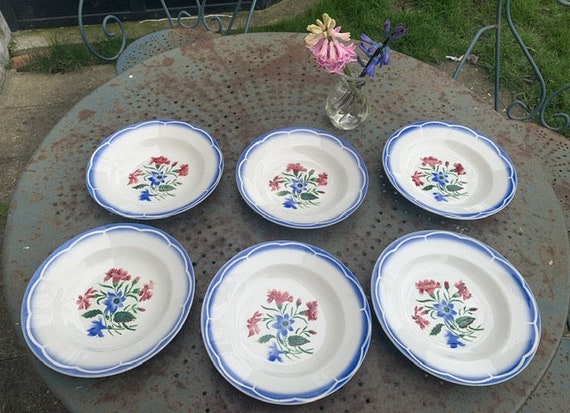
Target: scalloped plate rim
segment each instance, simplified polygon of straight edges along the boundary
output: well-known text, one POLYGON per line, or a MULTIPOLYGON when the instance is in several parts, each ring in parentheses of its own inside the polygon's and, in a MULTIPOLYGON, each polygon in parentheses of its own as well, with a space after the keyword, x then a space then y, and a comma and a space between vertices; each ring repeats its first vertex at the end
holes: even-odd
POLYGON ((371 342, 372 324, 371 310, 368 301, 360 283, 354 275, 342 262, 326 251, 313 245, 297 241, 287 240, 276 240, 259 243, 242 250, 225 263, 211 281, 203 300, 201 315, 201 328, 204 344, 208 354, 217 371, 231 384, 246 395, 261 401, 278 405, 297 405, 310 403, 328 396, 343 387, 356 373, 363 363, 371 342), (214 342, 210 336, 209 317, 211 302, 219 285, 224 282, 226 275, 233 270, 233 266, 254 254, 269 249, 280 249, 282 248, 293 248, 305 250, 308 254, 317 255, 321 258, 333 263, 336 268, 340 267, 339 274, 350 281, 352 285, 352 291, 362 307, 360 311, 363 324, 363 328, 356 351, 349 364, 340 376, 334 377, 326 384, 301 394, 278 393, 266 391, 260 391, 255 384, 251 384, 240 377, 234 377, 233 372, 227 372, 223 367, 223 356, 217 353, 214 342))
POLYGON ((382 159, 383 166, 389 180, 396 190, 412 203, 429 212, 448 218, 462 220, 472 220, 485 218, 494 214, 507 207, 514 198, 518 183, 518 179, 515 167, 512 161, 506 152, 489 138, 480 132, 476 130, 461 124, 452 122, 439 120, 437 121, 430 120, 412 123, 401 128, 392 133, 383 148, 382 159), (498 157, 502 159, 507 171, 511 172, 510 182, 506 193, 501 201, 495 205, 484 210, 472 213, 457 213, 434 207, 421 201, 406 190, 395 176, 389 161, 391 145, 404 136, 409 130, 431 124, 436 125, 441 125, 452 128, 457 128, 465 130, 478 137, 497 154, 498 157))
POLYGON ((236 181, 240 194, 245 201, 253 210, 264 218, 272 222, 286 227, 298 229, 317 229, 332 225, 342 221, 350 216, 353 212, 357 210, 366 197, 369 183, 368 173, 366 165, 362 157, 350 143, 338 136, 334 134, 321 129, 306 127, 285 127, 272 130, 261 135, 248 144, 238 159, 236 171, 236 181), (247 162, 247 155, 268 140, 278 138, 281 133, 289 135, 296 131, 307 131, 315 135, 320 138, 326 138, 335 142, 343 149, 350 153, 356 161, 355 164, 361 172, 362 177, 360 191, 360 196, 356 199, 352 205, 340 214, 329 219, 308 223, 295 222, 286 220, 268 212, 250 199, 247 193, 242 175, 242 170, 247 162))
POLYGON ((224 167, 224 161, 221 149, 217 141, 203 129, 186 122, 168 119, 159 119, 138 122, 124 127, 114 132, 102 141, 94 151, 88 162, 85 175, 86 186, 91 197, 102 207, 110 212, 123 217, 131 219, 149 220, 166 218, 186 211, 194 207, 203 201, 215 190, 221 179, 224 167), (166 209, 162 212, 148 213, 143 213, 122 209, 120 205, 113 205, 98 195, 99 191, 92 182, 94 178, 96 163, 102 152, 107 146, 111 146, 113 142, 129 132, 149 125, 167 125, 169 124, 178 125, 189 129, 197 133, 210 142, 213 152, 218 160, 217 173, 213 176, 207 189, 196 197, 175 208, 166 209))
POLYGON ((20 313, 21 327, 25 341, 32 352, 44 365, 60 373, 74 377, 87 378, 99 378, 113 376, 133 369, 141 365, 162 351, 177 335, 185 323, 191 309, 195 292, 195 277, 191 259, 181 244, 169 234, 157 228, 148 225, 135 223, 118 223, 104 225, 90 229, 68 240, 55 249, 40 265, 30 280, 25 290, 20 313), (167 247, 174 247, 185 267, 185 275, 188 279, 188 288, 184 295, 184 301, 178 317, 173 324, 173 328, 150 347, 146 353, 139 354, 127 361, 121 361, 115 366, 102 369, 95 369, 91 371, 81 366, 73 365, 56 364, 43 354, 32 331, 28 325, 31 315, 29 307, 34 293, 35 286, 42 281, 41 275, 46 272, 53 261, 57 258, 68 253, 79 242, 94 235, 104 234, 118 230, 124 230, 148 233, 168 243, 167 247))
POLYGON ((522 276, 510 262, 494 249, 484 243, 466 235, 442 230, 424 230, 407 234, 395 240, 382 251, 375 264, 371 280, 371 298, 373 307, 382 329, 396 348, 419 368, 441 379, 457 384, 472 386, 484 386, 498 384, 508 380, 522 372, 532 360, 540 344, 541 326, 540 312, 535 298, 529 286, 522 276), (427 363, 407 348, 406 343, 399 340, 391 329, 390 321, 386 319, 381 301, 377 294, 377 286, 381 281, 380 268, 387 256, 397 252, 404 244, 415 239, 422 239, 426 240, 430 237, 447 238, 459 243, 461 247, 475 248, 484 251, 509 269, 521 292, 524 296, 533 319, 528 321, 535 327, 529 327, 532 332, 532 340, 516 363, 510 368, 497 374, 490 378, 471 379, 454 375, 437 366, 433 366, 427 363))

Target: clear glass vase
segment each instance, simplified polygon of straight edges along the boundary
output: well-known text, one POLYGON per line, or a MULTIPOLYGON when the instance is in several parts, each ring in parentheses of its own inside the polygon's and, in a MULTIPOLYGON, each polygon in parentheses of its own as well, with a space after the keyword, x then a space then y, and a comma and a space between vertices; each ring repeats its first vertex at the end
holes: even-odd
POLYGON ((369 115, 370 109, 365 90, 367 76, 361 77, 356 74, 344 75, 329 95, 326 102, 326 112, 332 123, 336 128, 344 130, 350 130, 359 126, 369 115))

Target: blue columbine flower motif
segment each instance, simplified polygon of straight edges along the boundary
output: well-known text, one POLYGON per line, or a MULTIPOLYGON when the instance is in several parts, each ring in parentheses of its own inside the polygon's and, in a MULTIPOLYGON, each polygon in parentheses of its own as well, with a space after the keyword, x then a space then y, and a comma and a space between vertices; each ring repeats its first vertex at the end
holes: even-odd
POLYGON ((433 192, 434 199, 439 202, 448 202, 447 197, 444 195, 438 192, 433 192))
POLYGON ((150 176, 148 178, 151 183, 151 185, 156 186, 157 186, 165 182, 166 178, 166 176, 163 172, 159 171, 152 171, 150 176))
POLYGON ((278 348, 276 343, 274 342, 270 345, 269 349, 268 360, 273 362, 276 361, 282 362, 281 354, 283 354, 283 352, 278 348))
POLYGON ((465 343, 460 342, 461 337, 455 334, 450 331, 447 331, 446 334, 447 343, 450 347, 451 348, 455 348, 465 346, 465 343))
POLYGON ((126 299, 122 291, 116 292, 118 293, 113 292, 109 292, 106 299, 104 301, 105 308, 105 312, 112 314, 116 312, 119 308, 123 307, 123 303, 126 299))
POLYGON ((434 304, 434 308, 435 308, 437 312, 437 316, 443 318, 447 322, 452 322, 457 312, 454 308, 454 304, 445 300, 443 300, 439 303, 434 304))
POLYGON ((439 172, 432 172, 432 181, 436 184, 443 187, 450 182, 449 181, 449 176, 443 172, 441 171, 437 171, 439 172))
POLYGON ((302 179, 292 178, 291 181, 290 186, 292 191, 294 195, 298 195, 307 190, 307 183, 306 181, 302 179))
POLYGON ((286 315, 277 315, 276 318, 276 322, 271 326, 277 330, 278 335, 285 336, 289 333, 287 332, 293 331, 293 329, 292 325, 294 324, 295 320, 290 318, 289 314, 284 314, 286 315))
POLYGON ((142 190, 139 196, 139 200, 144 201, 151 201, 151 195, 148 189, 142 190))
POLYGON ((101 319, 97 319, 99 320, 92 321, 92 326, 86 331, 88 331, 88 335, 91 336, 103 337, 103 330, 107 329, 107 328, 103 323, 101 319))
POLYGON ((283 206, 286 208, 297 209, 297 207, 296 203, 293 198, 290 197, 286 199, 284 203, 283 201, 283 206))

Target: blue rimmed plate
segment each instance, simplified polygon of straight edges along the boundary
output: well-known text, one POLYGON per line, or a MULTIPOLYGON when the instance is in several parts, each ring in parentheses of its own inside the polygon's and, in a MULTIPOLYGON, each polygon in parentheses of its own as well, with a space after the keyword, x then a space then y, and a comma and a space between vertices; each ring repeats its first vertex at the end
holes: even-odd
POLYGON ((285 128, 269 132, 259 137, 249 144, 239 158, 236 173, 237 186, 243 198, 251 208, 265 218, 275 223, 292 228, 311 229, 329 226, 345 219, 359 207, 365 198, 368 186, 368 176, 366 166, 360 155, 344 140, 327 132, 308 128, 285 128))
POLYGON ((104 140, 92 155, 87 167, 86 178, 87 189, 95 201, 110 212, 132 219, 158 219, 168 217, 188 210, 203 201, 215 188, 219 182, 224 166, 223 157, 218 143, 206 132, 187 123, 170 120, 154 120, 134 124, 116 132, 104 140))
POLYGON ((193 300, 195 285, 192 263, 184 248, 172 237, 159 229, 139 224, 113 224, 92 229, 69 240, 54 251, 39 267, 28 284, 22 304, 21 318, 24 337, 32 352, 47 366, 61 373, 77 377, 104 377, 118 374, 139 366, 163 349, 176 335, 188 316, 193 300))
POLYGON ((411 202, 433 213, 449 218, 464 220, 470 220, 484 218, 498 212, 507 206, 514 199, 517 183, 517 176, 513 163, 503 149, 477 131, 462 125, 439 121, 426 121, 405 126, 392 134, 385 145, 382 159, 387 176, 394 187, 411 202))
POLYGON ((381 254, 376 263, 371 280, 371 290, 373 306, 382 327, 390 339, 403 354, 419 367, 437 377, 457 384, 480 386, 501 383, 517 375, 530 363, 539 345, 541 325, 538 307, 530 288, 518 271, 497 251, 477 240, 457 233, 442 231, 420 231, 402 237, 390 244, 381 254))
POLYGON ((252 397, 272 404, 291 405, 307 403, 323 398, 341 388, 356 372, 364 360, 371 338, 371 314, 364 292, 354 275, 337 259, 317 247, 293 241, 275 241, 255 245, 244 250, 225 263, 210 284, 204 299, 201 318, 202 333, 207 351, 213 363, 222 376, 238 389, 252 397))

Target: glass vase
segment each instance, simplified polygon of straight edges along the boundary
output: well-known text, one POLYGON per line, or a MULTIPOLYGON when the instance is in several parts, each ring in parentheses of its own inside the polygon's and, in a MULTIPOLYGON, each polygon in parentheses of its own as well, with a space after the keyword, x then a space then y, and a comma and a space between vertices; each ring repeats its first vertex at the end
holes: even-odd
POLYGON ((327 98, 326 105, 326 112, 333 125, 337 128, 343 130, 350 130, 357 127, 368 117, 370 110, 365 88, 367 77, 361 77, 356 74, 346 75, 345 73, 327 98))

